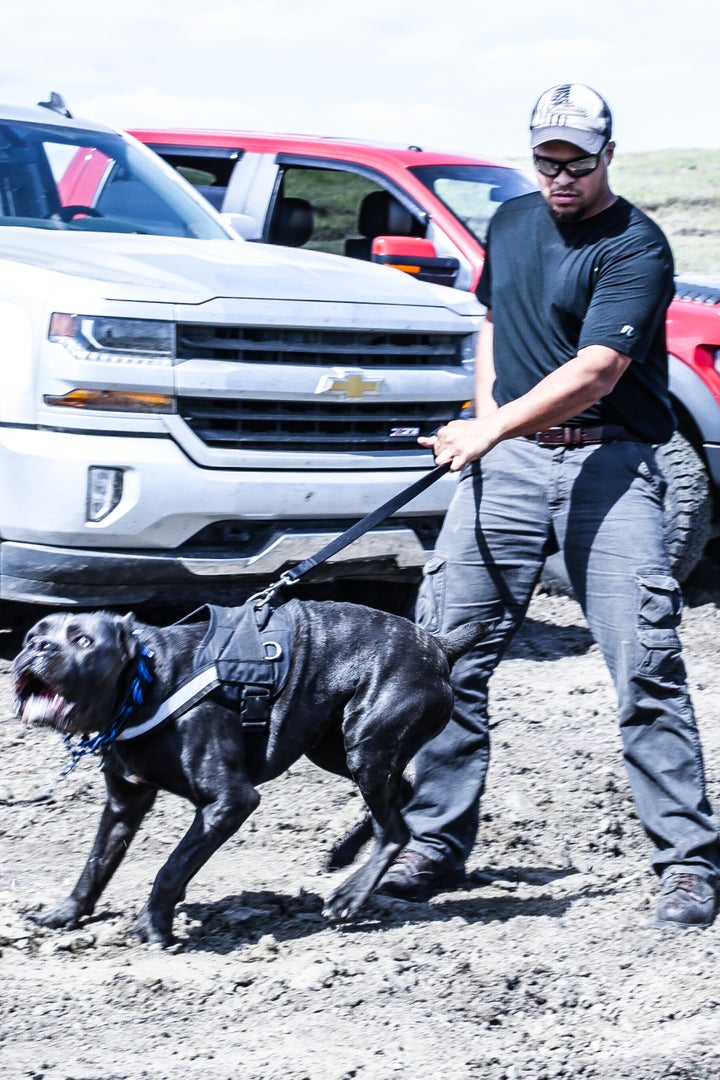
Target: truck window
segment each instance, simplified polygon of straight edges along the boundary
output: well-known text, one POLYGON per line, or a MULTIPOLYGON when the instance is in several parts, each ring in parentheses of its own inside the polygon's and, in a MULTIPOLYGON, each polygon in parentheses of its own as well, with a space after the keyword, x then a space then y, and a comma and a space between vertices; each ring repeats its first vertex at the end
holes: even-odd
POLYGON ((0 123, 0 224, 35 228, 116 232, 165 233, 171 235, 230 240, 230 236, 207 210, 206 205, 181 183, 172 172, 159 165, 156 157, 144 147, 123 139, 119 133, 56 126, 50 120, 44 125, 7 120, 0 123))
POLYGON ((489 221, 500 204, 510 198, 534 190, 535 185, 520 171, 507 167, 464 165, 413 166, 410 171, 431 191, 436 195, 481 244, 485 243, 489 221))
POLYGON ((188 181, 218 210, 222 210, 224 199, 234 167, 242 155, 242 151, 220 152, 216 155, 205 148, 189 149, 181 151, 161 145, 151 145, 151 148, 188 181))
POLYGON ((58 199, 53 174, 47 157, 41 144, 23 140, 9 124, 0 126, 0 217, 4 223, 11 224, 28 220, 45 220, 58 208, 58 199))
MULTIPOLYGON (((300 244, 289 245, 341 255, 347 254, 345 242, 360 236, 358 225, 361 206, 365 197, 374 192, 383 192, 382 188, 370 179, 349 171, 317 167, 288 166, 283 171, 268 230, 268 242, 283 242, 274 226, 283 213, 283 200, 300 200, 309 205, 312 227, 309 237, 300 244)), ((293 240, 292 232, 288 232, 284 241, 293 240)), ((297 233, 297 239, 304 235, 305 230, 297 233)))

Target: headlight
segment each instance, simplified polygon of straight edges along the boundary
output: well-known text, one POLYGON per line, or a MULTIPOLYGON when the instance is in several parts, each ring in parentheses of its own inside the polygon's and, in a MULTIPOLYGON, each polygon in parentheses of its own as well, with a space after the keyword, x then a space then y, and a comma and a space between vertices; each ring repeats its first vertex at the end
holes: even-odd
POLYGON ((48 335, 49 340, 63 345, 76 358, 167 367, 173 364, 175 357, 175 327, 173 323, 164 321, 100 316, 88 316, 54 313, 51 317, 48 335))

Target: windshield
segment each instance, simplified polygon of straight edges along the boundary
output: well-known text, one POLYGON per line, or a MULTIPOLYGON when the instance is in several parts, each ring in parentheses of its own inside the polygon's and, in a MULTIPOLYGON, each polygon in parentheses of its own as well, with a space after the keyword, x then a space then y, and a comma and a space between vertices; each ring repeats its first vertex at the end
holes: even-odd
POLYGON ((150 151, 116 134, 60 126, 0 120, 0 225, 91 231, 148 233, 209 239, 230 237, 189 188, 150 151))
POLYGON ((412 167, 410 171, 453 213, 481 244, 485 244, 489 222, 499 204, 510 198, 535 190, 535 186, 528 177, 519 171, 508 167, 472 165, 437 165, 412 167))

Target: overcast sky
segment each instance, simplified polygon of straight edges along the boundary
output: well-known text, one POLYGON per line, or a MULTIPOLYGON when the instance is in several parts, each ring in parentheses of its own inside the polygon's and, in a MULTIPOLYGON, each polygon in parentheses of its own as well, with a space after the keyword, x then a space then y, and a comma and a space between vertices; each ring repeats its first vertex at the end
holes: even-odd
POLYGON ((93 0, 16 0, 3 12, 0 101, 24 105, 46 99, 51 89, 61 92, 74 112, 120 126, 230 127, 347 136, 504 157, 526 154, 528 115, 537 96, 550 85, 574 80, 589 83, 605 96, 613 110, 618 151, 720 147, 718 107, 716 0, 695 0, 686 8, 668 0, 581 0, 549 6, 536 0, 185 0, 120 0, 112 5, 93 0))

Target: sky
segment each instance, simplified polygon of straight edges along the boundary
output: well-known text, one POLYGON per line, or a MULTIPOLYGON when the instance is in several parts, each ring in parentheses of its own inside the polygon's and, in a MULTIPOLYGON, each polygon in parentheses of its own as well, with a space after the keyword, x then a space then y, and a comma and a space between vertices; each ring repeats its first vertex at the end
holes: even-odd
POLYGON ((577 80, 591 85, 606 98, 614 114, 618 153, 678 148, 719 148, 716 0, 695 0, 687 9, 669 0, 582 0, 550 6, 534 0, 261 0, 125 0, 111 5, 92 0, 17 0, 4 12, 0 57, 0 101, 22 106, 47 99, 51 90, 61 92, 72 112, 124 128, 145 126, 231 128, 331 135, 503 158, 527 155, 529 114, 536 99, 548 86, 577 80))

